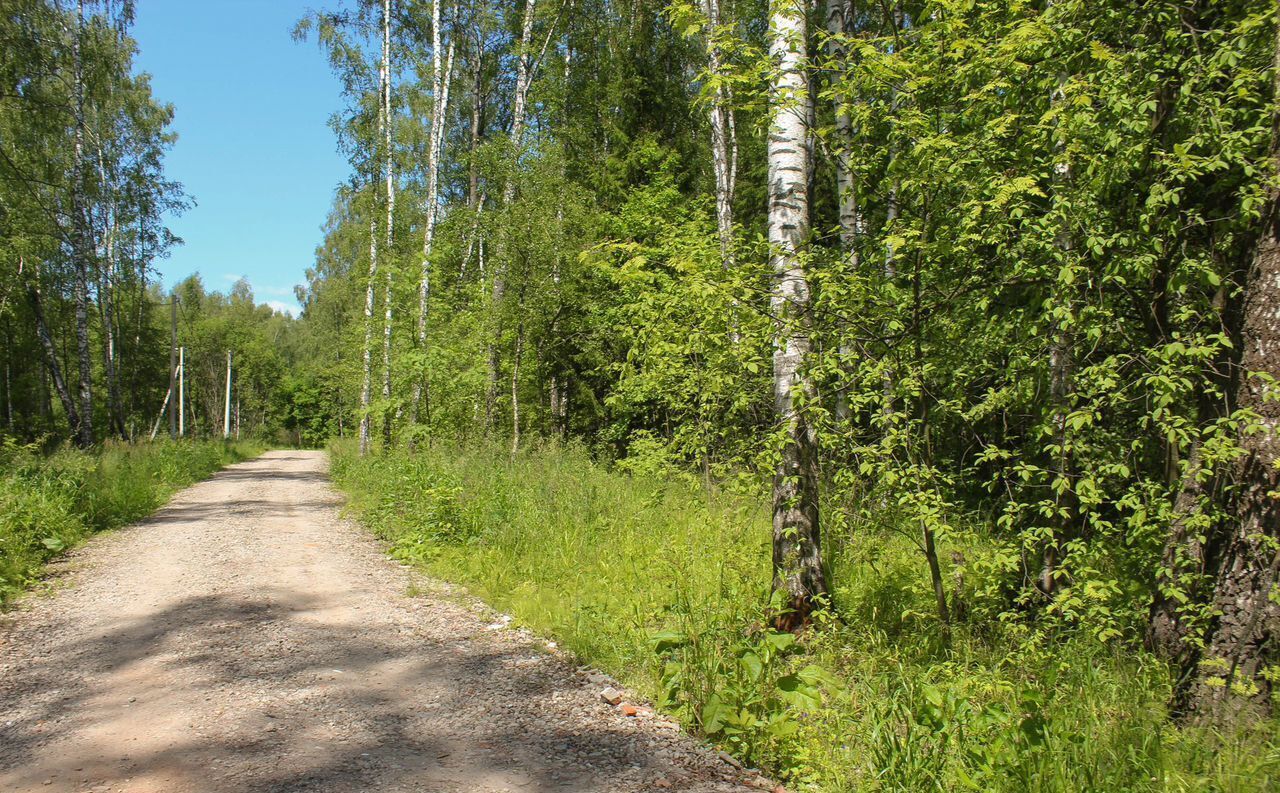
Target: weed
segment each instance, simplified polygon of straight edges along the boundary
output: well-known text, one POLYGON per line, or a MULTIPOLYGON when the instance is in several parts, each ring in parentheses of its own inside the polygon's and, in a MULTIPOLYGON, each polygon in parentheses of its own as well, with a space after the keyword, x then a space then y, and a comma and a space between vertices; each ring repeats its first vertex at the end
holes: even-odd
MULTIPOLYGON (((805 790, 1255 791, 1271 789, 1280 774, 1280 748, 1275 721, 1251 732, 1224 736, 1171 726, 1165 708, 1172 680, 1167 667, 1119 640, 1102 641, 1095 632, 1033 634, 1016 625, 958 621, 944 643, 931 609, 921 557, 907 532, 862 525, 832 544, 829 562, 839 615, 799 638, 765 629, 769 583, 769 514, 757 497, 704 490, 694 479, 649 471, 620 472, 592 462, 583 449, 548 445, 511 457, 505 449, 437 444, 426 450, 359 459, 349 446, 334 447, 334 473, 361 519, 390 541, 395 553, 447 580, 463 584, 494 606, 646 695, 694 731, 805 790)), ((975 535, 966 553, 978 559, 996 546, 975 535)))
POLYGON ((141 519, 163 504, 176 491, 205 477, 223 465, 257 454, 261 450, 246 444, 227 444, 220 441, 184 441, 137 445, 109 445, 93 453, 64 449, 49 455, 41 454, 35 446, 21 446, 11 439, 0 439, 0 605, 36 581, 45 562, 96 532, 115 528, 141 519))

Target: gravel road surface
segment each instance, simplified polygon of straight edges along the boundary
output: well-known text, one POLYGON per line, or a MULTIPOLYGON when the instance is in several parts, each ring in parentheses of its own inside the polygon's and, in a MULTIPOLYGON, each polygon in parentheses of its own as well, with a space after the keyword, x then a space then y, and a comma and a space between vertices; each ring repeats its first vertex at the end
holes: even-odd
POLYGON ((58 565, 48 592, 30 596, 0 620, 0 791, 94 791, 236 793, 291 791, 734 791, 771 788, 766 781, 737 769, 641 705, 638 715, 601 701, 607 678, 574 666, 568 658, 386 557, 379 543, 340 513, 341 497, 329 486, 323 452, 280 451, 229 468, 181 493, 153 517, 133 527, 96 538, 58 565))

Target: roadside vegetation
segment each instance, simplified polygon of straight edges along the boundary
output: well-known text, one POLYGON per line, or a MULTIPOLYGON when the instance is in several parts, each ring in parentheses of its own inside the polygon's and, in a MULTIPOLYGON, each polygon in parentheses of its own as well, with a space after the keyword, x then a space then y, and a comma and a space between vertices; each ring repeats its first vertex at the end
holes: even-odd
POLYGON ((10 439, 0 439, 0 605, 4 604, 37 580, 45 562, 95 533, 123 526, 141 519, 160 507, 173 493, 204 478, 225 465, 257 455, 263 449, 254 442, 230 443, 219 441, 167 441, 146 445, 110 445, 94 452, 66 449, 47 455, 32 446, 20 445, 10 439))
MULTIPOLYGON (((339 438, 336 470, 365 520, 405 556, 469 587, 649 693, 715 741, 794 780, 829 789, 1261 790, 1276 787, 1280 656, 1280 11, 1275 0, 893 0, 698 0, 332 0, 298 20, 294 38, 320 47, 343 88, 330 121, 351 171, 336 195, 294 318, 257 303, 247 280, 220 296, 192 276, 166 295, 154 282, 155 263, 176 240, 164 223, 189 200, 162 169, 173 114, 133 66, 132 4, 14 0, 1 18, 0 207, 0 361, 3 365, 3 433, 27 444, 49 437, 86 448, 153 435, 164 409, 184 432, 316 445, 339 438)), ((13 450, 4 464, 16 586, 62 545, 128 514, 157 477, 65 452, 46 461, 13 450)))
MULTIPOLYGON (((856 536, 832 537, 826 553, 839 617, 824 613, 819 628, 797 637, 766 628, 770 591, 769 508, 766 498, 742 488, 706 488, 697 479, 601 466, 581 448, 545 444, 515 456, 497 446, 438 444, 428 449, 361 458, 350 442, 333 447, 334 475, 361 521, 389 541, 396 556, 467 589, 587 662, 633 686, 690 727, 750 763, 772 769, 800 788, 820 790, 1256 791, 1269 789, 1280 776, 1280 743, 1274 720, 1226 734, 1171 724, 1166 708, 1174 683, 1169 666, 1142 650, 1099 642, 1088 630, 1039 630, 1025 622, 972 620, 976 604, 958 607, 948 642, 931 613, 932 596, 922 556, 910 538, 893 524, 863 526, 856 536)), ((952 568, 952 582, 975 601, 986 580, 952 568)), ((996 545, 974 534, 972 553, 996 545)))

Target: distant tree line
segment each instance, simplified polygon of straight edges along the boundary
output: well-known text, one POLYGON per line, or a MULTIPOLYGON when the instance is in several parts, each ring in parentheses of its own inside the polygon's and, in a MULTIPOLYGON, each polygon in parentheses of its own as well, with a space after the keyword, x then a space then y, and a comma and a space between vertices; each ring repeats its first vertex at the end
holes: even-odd
POLYGON ((133 2, 13 0, 0 11, 0 343, 3 372, 0 432, 26 440, 69 440, 85 448, 108 439, 136 439, 170 431, 161 407, 178 405, 179 393, 170 394, 171 301, 177 299, 177 344, 186 351, 181 405, 186 434, 223 434, 227 351, 236 361, 231 415, 237 432, 259 435, 284 430, 301 439, 289 405, 295 384, 285 374, 291 319, 264 306, 256 306, 247 282, 237 283, 226 296, 207 292, 198 278, 187 279, 171 295, 162 293, 155 265, 178 242, 165 225, 165 214, 183 211, 190 199, 163 171, 163 157, 176 136, 169 129, 174 109, 153 98, 148 75, 134 72, 135 43, 127 34, 135 12, 133 2))

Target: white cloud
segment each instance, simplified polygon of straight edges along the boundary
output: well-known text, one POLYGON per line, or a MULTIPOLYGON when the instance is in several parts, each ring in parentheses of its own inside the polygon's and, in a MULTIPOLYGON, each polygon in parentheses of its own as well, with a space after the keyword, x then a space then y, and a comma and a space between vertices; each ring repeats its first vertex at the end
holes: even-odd
POLYGON ((278 312, 286 314, 292 317, 296 316, 299 310, 297 305, 277 300, 269 300, 264 303, 274 310, 278 312))

